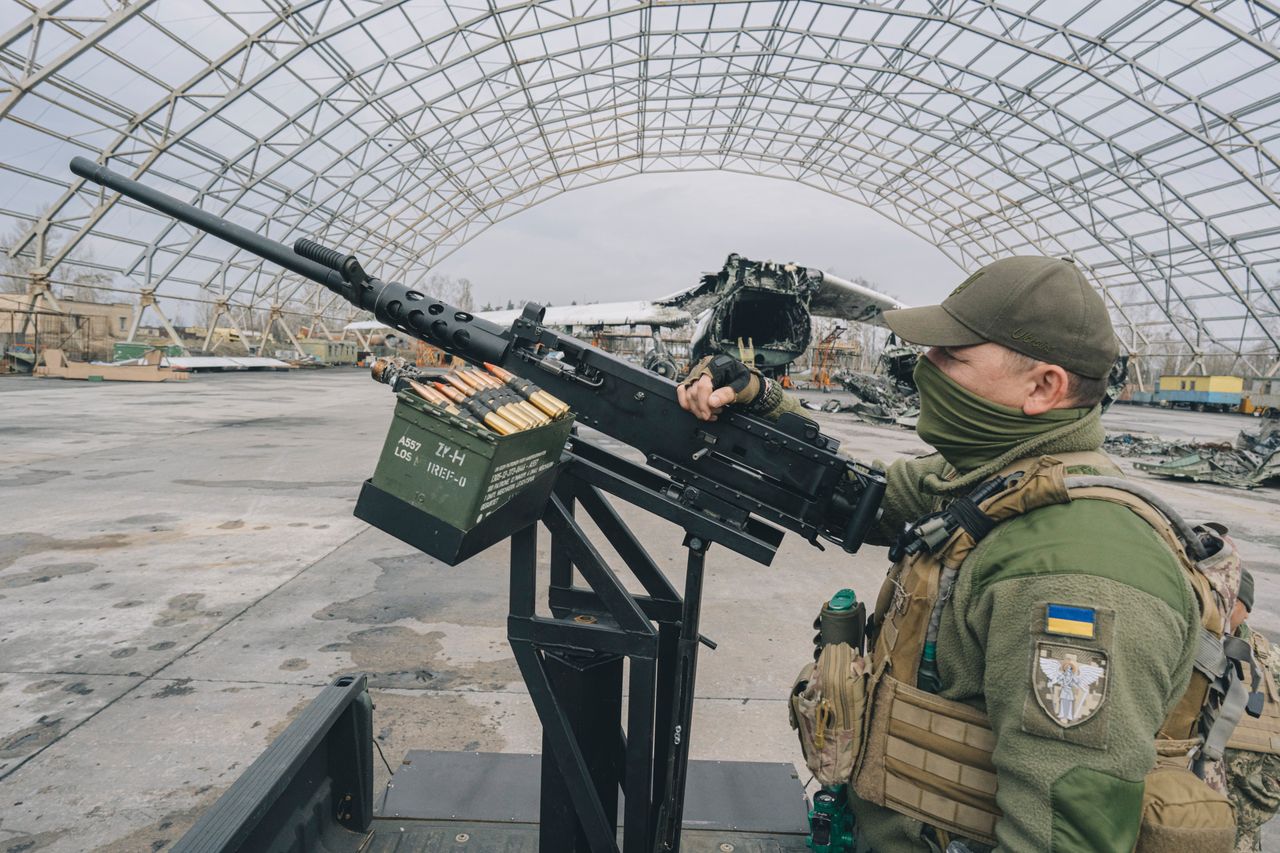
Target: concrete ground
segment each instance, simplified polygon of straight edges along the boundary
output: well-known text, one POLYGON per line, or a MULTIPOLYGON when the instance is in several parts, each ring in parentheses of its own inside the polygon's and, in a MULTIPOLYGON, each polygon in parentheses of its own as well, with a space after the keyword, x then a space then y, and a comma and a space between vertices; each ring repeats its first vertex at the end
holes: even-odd
MULTIPOLYGON (((373 469, 391 413, 392 397, 359 370, 198 377, 184 384, 98 384, 26 379, 0 380, 0 851, 155 851, 172 844, 335 674, 359 670, 372 674, 377 736, 392 763, 410 747, 528 752, 540 749, 536 719, 505 642, 506 548, 500 545, 456 568, 443 566, 351 516, 359 484, 373 469)), ((701 656, 693 757, 795 761, 799 750, 786 722, 784 694, 810 653, 809 621, 822 600, 843 585, 873 597, 886 567, 883 549, 868 548, 853 558, 788 537, 772 567, 761 567, 714 547, 708 560, 703 631, 721 646, 701 656)), ((1280 538, 1275 491, 1248 492, 1150 479, 1137 474, 1189 516, 1228 522, 1258 580, 1257 627, 1280 633, 1280 538)), ((1114 429, 1226 439, 1255 423, 1247 418, 1122 408, 1107 416, 1114 429)), ((890 459, 924 451, 913 432, 866 426, 845 415, 819 415, 824 427, 860 458, 890 459)), ((683 564, 679 530, 623 507, 624 514, 678 581, 683 564)))

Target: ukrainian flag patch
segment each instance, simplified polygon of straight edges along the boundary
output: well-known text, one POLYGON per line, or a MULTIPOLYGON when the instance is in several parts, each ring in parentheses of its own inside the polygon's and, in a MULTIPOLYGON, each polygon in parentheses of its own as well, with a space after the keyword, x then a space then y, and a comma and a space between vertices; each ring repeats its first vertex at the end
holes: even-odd
POLYGON ((1095 610, 1091 608, 1054 604, 1047 604, 1045 632, 1057 635, 1093 639, 1095 635, 1096 617, 1095 610))

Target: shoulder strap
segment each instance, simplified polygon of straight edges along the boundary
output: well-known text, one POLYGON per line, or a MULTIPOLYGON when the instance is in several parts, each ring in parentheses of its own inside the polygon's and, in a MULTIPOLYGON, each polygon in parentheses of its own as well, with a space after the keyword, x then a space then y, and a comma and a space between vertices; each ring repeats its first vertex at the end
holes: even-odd
POLYGON ((1072 499, 1087 498, 1106 500, 1125 505, 1149 523, 1170 545, 1181 560, 1200 561, 1209 556, 1199 534, 1165 501, 1149 489, 1139 483, 1116 477, 1084 475, 1065 477, 1065 484, 1072 499))
MULTIPOLYGON (((1074 497, 1071 486, 1082 478, 1067 476, 1068 469, 1075 468, 1108 471, 1117 471, 1109 457, 1099 451, 1081 451, 1019 460, 1007 466, 970 496, 972 506, 961 505, 953 512, 968 523, 955 524, 947 533, 944 546, 940 541, 932 550, 942 555, 945 565, 957 568, 977 545, 998 523, 1048 505, 1068 503, 1074 497), (998 483, 1001 487, 979 494, 983 488, 998 483)), ((1099 481, 1123 485, 1127 482, 1118 478, 1094 477, 1099 481)), ((1155 524, 1157 517, 1148 520, 1155 524)))
POLYGON ((1001 486, 977 497, 973 508, 985 517, 986 523, 982 525, 958 525, 944 545, 935 551, 947 567, 958 568, 983 538, 999 523, 1044 506, 1069 503, 1070 498, 1064 479, 1064 466, 1054 457, 1045 456, 1034 459, 1021 460, 1007 467, 982 486, 998 482, 1001 486))

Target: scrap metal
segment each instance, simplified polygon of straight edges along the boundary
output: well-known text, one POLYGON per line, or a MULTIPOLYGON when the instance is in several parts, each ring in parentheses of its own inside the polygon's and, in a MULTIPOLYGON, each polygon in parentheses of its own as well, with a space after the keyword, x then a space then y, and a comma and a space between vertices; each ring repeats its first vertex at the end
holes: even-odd
POLYGON ((822 405, 821 410, 831 412, 848 412, 871 424, 895 424, 914 429, 919 415, 919 394, 911 377, 921 351, 911 346, 889 345, 880 356, 879 365, 881 372, 867 373, 848 371, 837 372, 833 377, 843 388, 855 398, 852 404, 833 399, 822 405))
POLYGON ((1214 483, 1231 487, 1250 489, 1266 485, 1280 485, 1280 419, 1266 419, 1256 433, 1241 430, 1233 444, 1224 443, 1183 443, 1163 441, 1156 437, 1126 433, 1106 437, 1105 448, 1112 453, 1125 456, 1165 456, 1166 461, 1136 462, 1135 469, 1170 478, 1214 483))

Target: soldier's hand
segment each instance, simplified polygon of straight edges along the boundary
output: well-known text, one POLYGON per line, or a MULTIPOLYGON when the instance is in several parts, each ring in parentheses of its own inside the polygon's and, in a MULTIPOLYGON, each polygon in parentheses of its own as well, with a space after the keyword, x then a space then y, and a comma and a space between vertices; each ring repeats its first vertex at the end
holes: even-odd
POLYGON ((704 358, 692 368, 689 374, 677 388, 678 403, 701 420, 714 420, 727 404, 748 404, 757 397, 763 387, 762 376, 737 359, 723 354, 704 358))

